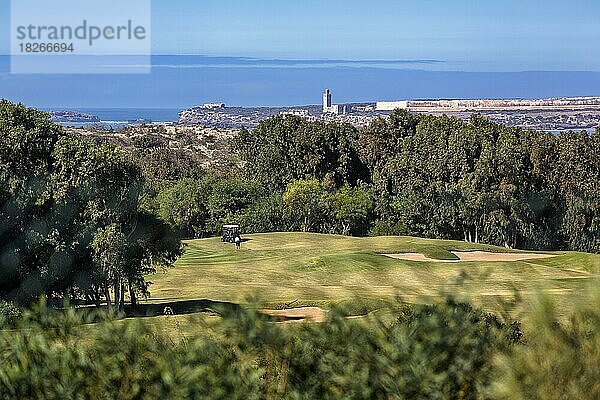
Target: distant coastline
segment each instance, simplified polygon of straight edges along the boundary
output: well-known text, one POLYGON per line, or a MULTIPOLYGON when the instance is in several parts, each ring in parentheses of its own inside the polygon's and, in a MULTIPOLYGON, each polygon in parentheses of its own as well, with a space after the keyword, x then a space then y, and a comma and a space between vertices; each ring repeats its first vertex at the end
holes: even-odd
MULTIPOLYGON (((235 129, 245 128, 252 129, 262 120, 278 115, 299 115, 307 118, 350 123, 356 126, 364 126, 377 117, 389 115, 391 111, 376 111, 376 103, 352 103, 347 105, 350 111, 348 115, 323 115, 320 105, 309 105, 289 107, 229 107, 210 109, 197 106, 184 110, 173 108, 157 108, 153 109, 143 108, 86 108, 56 111, 47 109, 45 111, 54 111, 54 121, 64 126, 87 129, 116 130, 131 126, 150 125, 180 125, 235 129)), ((594 132, 600 123, 600 108, 574 110, 570 109, 534 110, 529 109, 513 110, 466 110, 458 111, 453 109, 416 110, 409 111, 436 115, 445 114, 466 120, 474 113, 480 113, 494 122, 530 129, 542 130, 554 133, 572 130, 594 132)))
POLYGON ((176 123, 178 120, 180 109, 174 108, 76 108, 65 110, 59 110, 47 108, 42 110, 49 112, 54 116, 53 121, 64 126, 77 127, 82 127, 86 128, 95 126, 106 129, 119 129, 128 126, 133 126, 152 123, 159 124, 165 124, 176 123))

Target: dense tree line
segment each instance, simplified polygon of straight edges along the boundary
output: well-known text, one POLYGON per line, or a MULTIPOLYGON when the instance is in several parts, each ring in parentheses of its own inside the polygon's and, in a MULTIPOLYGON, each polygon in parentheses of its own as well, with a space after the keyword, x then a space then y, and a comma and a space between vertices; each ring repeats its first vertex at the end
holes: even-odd
POLYGON ((366 234, 369 220, 373 209, 373 202, 369 191, 347 185, 340 188, 327 188, 323 182, 313 179, 293 181, 283 193, 268 191, 255 180, 235 178, 220 179, 208 176, 202 179, 185 179, 161 184, 162 188, 150 202, 149 207, 153 209, 183 237, 190 238, 199 238, 219 234, 223 224, 240 223, 246 232, 291 231, 316 232, 325 232, 345 234, 366 234))
POLYGON ((372 170, 372 184, 379 196, 379 217, 384 220, 400 221, 403 233, 427 237, 459 239, 514 247, 540 249, 567 249, 598 252, 597 203, 600 178, 598 152, 600 148, 600 134, 564 133, 559 135, 494 124, 476 114, 467 122, 444 116, 416 116, 403 112, 396 112, 386 121, 380 121, 369 126, 362 133, 359 145, 362 157, 372 170))
POLYGON ((310 122, 303 118, 291 116, 287 117, 278 116, 261 122, 253 131, 242 130, 233 146, 244 163, 244 174, 256 180, 270 191, 285 189, 287 185, 295 180, 311 177, 326 182, 330 185, 342 186, 346 184, 355 185, 361 181, 368 179, 368 171, 365 165, 361 162, 356 145, 359 133, 355 127, 349 124, 318 122, 310 122))
POLYGON ((218 170, 205 170, 188 154, 184 156, 168 149, 138 149, 134 153, 147 182, 145 205, 186 238, 219 235, 222 224, 239 223, 244 232, 299 231, 357 235, 408 235, 486 243, 515 248, 538 249, 568 249, 593 252, 600 250, 599 196, 600 168, 597 155, 600 151, 600 134, 567 132, 558 135, 496 124, 476 114, 468 121, 446 116, 418 115, 399 110, 360 129, 347 124, 312 121, 293 116, 279 116, 263 121, 253 131, 243 129, 230 146, 240 163, 218 170))
POLYGON ((572 133, 554 134, 495 124, 477 114, 467 121, 445 116, 414 115, 398 109, 387 118, 379 118, 360 130, 348 125, 310 121, 297 117, 277 117, 264 121, 253 131, 243 130, 232 146, 242 160, 241 179, 257 184, 254 200, 234 213, 221 214, 223 220, 242 223, 250 231, 296 230, 346 234, 399 234, 487 243, 509 247, 536 249, 567 249, 595 252, 600 250, 599 188, 600 184, 600 134, 572 133), (262 208, 259 213, 255 207, 260 202, 262 208))
POLYGON ((139 168, 127 155, 108 144, 97 142, 79 135, 66 133, 58 126, 51 123, 47 114, 2 100, 0 109, 0 297, 22 303, 34 302, 41 296, 81 299, 98 304, 103 300, 119 308, 123 306, 126 293, 133 304, 137 297, 147 293, 148 284, 144 276, 159 266, 168 266, 179 256, 181 247, 168 225, 155 215, 142 207, 145 182, 139 168))
POLYGON ((231 146, 234 153, 240 158, 241 166, 232 167, 227 174, 222 171, 204 171, 204 177, 186 177, 182 179, 165 179, 154 184, 156 195, 149 206, 187 238, 219 234, 222 224, 239 223, 246 232, 289 231, 304 231, 367 235, 373 208, 373 201, 370 189, 366 184, 369 180, 369 172, 366 164, 361 161, 357 146, 359 132, 353 125, 310 121, 297 117, 275 117, 260 123, 254 131, 242 130, 231 146))

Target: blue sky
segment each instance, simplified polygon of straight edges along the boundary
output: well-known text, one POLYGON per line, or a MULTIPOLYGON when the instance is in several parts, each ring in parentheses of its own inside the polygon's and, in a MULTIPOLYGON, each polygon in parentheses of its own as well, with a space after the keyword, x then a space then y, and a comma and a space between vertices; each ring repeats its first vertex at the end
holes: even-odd
MULTIPOLYGON (((157 54, 197 54, 225 56, 244 56, 289 59, 436 59, 445 63, 428 66, 427 69, 466 71, 523 71, 528 70, 579 71, 600 71, 600 2, 596 0, 505 0, 501 1, 473 0, 425 0, 417 1, 383 0, 372 2, 361 0, 330 1, 314 0, 291 1, 259 0, 255 1, 239 0, 206 1, 202 0, 152 0, 153 22, 152 30, 153 52, 157 54)), ((0 54, 8 53, 8 24, 0 24, 0 54)), ((8 17, 8 0, 1 0, 0 17, 6 21, 8 17)))
POLYGON ((431 0, 412 1, 384 0, 374 1, 283 1, 261 0, 257 1, 177 1, 177 7, 169 6, 167 1, 155 1, 154 31, 155 51, 162 53, 174 51, 220 55, 240 55, 287 58, 412 59, 437 59, 446 61, 449 69, 489 71, 494 70, 516 71, 525 70, 597 70, 600 53, 600 2, 593 0, 557 1, 505 0, 501 1, 431 0))

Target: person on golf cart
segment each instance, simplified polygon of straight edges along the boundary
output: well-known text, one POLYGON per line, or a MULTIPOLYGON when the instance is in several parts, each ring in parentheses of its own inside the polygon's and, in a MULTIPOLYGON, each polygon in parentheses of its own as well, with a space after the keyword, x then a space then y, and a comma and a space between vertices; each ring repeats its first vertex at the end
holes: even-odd
POLYGON ((241 248, 241 237, 239 233, 240 232, 236 233, 234 237, 234 241, 236 246, 236 250, 240 250, 241 248))

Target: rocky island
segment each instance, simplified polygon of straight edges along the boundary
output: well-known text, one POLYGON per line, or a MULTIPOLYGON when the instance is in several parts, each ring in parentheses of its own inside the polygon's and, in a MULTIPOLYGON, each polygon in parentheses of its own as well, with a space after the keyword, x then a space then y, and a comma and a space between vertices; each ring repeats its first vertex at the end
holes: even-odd
POLYGON ((64 110, 66 111, 50 111, 51 120, 56 123, 100 123, 101 121, 99 117, 91 114, 82 112, 72 111, 64 110))

